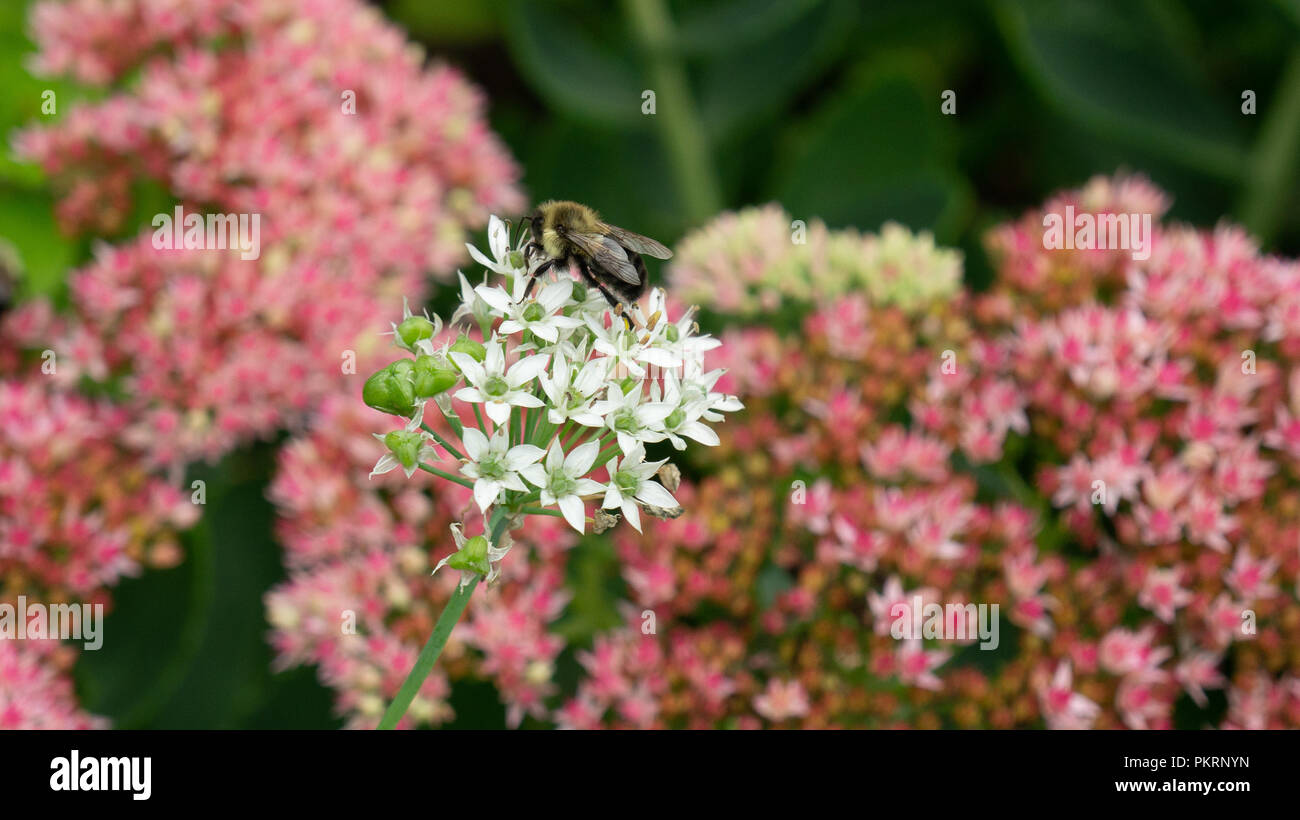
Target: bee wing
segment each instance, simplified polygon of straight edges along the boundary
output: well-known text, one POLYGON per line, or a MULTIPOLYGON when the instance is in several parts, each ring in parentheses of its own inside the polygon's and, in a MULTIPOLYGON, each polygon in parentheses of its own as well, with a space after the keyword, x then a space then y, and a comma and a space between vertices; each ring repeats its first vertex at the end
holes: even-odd
POLYGON ((601 223, 604 230, 618 242, 635 252, 660 259, 668 259, 672 257, 672 252, 662 244, 652 239, 616 226, 605 223, 601 223))
POLYGON ((628 284, 641 285, 641 279, 636 269, 627 256, 625 249, 612 237, 599 234, 568 232, 564 236, 589 255, 597 266, 611 273, 628 284))

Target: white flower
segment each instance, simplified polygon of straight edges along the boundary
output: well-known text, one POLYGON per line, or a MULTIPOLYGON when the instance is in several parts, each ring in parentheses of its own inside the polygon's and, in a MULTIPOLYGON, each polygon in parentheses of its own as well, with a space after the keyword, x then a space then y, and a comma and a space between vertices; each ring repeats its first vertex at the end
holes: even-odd
POLYGON ((515 279, 514 294, 507 294, 502 288, 481 286, 476 289, 476 294, 505 318, 497 331, 507 336, 527 329, 537 337, 553 344, 559 340, 561 330, 570 330, 583 326, 581 320, 563 315, 561 311, 568 305, 573 283, 568 277, 547 284, 534 299, 523 299, 523 291, 527 289, 526 277, 520 276, 515 279))
POLYGON ((486 269, 503 275, 514 276, 525 272, 523 254, 510 248, 509 231, 503 221, 493 214, 489 220, 488 234, 489 246, 493 259, 489 260, 484 254, 472 245, 465 243, 472 258, 486 269))
POLYGON ((593 336, 594 351, 613 359, 613 368, 619 372, 625 372, 639 379, 647 375, 643 365, 652 365, 662 368, 674 368, 682 365, 682 360, 669 351, 649 344, 640 344, 634 331, 627 330, 621 321, 616 321, 612 327, 606 328, 602 322, 588 315, 587 325, 593 336))
POLYGON ((523 477, 540 489, 540 502, 542 506, 558 505, 566 521, 580 533, 584 532, 585 522, 585 510, 582 497, 601 492, 604 488, 600 483, 585 477, 590 470, 600 450, 599 442, 595 440, 584 443, 565 455, 557 438, 552 444, 547 453, 545 464, 533 463, 520 471, 523 477))
MULTIPOLYGON (((513 545, 513 539, 507 531, 502 537, 500 546, 487 545, 485 559, 488 564, 489 570, 485 577, 485 583, 492 584, 500 574, 500 562, 510 550, 513 545)), ((433 570, 434 575, 444 566, 450 563, 468 547, 472 539, 467 539, 463 534, 461 524, 455 523, 450 526, 457 549, 452 553, 440 560, 433 570)), ((464 569, 461 573, 459 586, 463 588, 470 583, 473 578, 481 573, 476 570, 464 569)))
POLYGON ((540 459, 546 452, 534 445, 522 444, 510 447, 506 429, 502 427, 497 429, 490 440, 478 429, 466 426, 462 440, 469 460, 461 467, 461 474, 474 479, 473 496, 481 511, 485 516, 489 506, 495 502, 502 490, 526 492, 527 488, 520 479, 519 471, 540 459))
MULTIPOLYGON (((604 386, 608 360, 601 358, 586 361, 575 378, 572 373, 572 366, 565 354, 557 352, 553 358, 553 378, 544 371, 538 376, 543 390, 549 400, 548 419, 551 424, 561 425, 570 419, 587 427, 602 427, 605 419, 592 409, 594 398, 604 386)), ((583 359, 580 349, 578 358, 583 359)))
MULTIPOLYGON (((463 317, 469 316, 475 320, 481 328, 490 325, 492 318, 491 308, 476 292, 464 275, 458 270, 458 276, 460 285, 461 303, 453 313, 450 324, 454 325, 463 317)), ((486 286, 486 274, 482 285, 486 286)))
POLYGON ((455 362, 470 385, 456 392, 455 398, 466 402, 484 403, 487 414, 497 425, 504 424, 509 417, 511 405, 532 408, 545 406, 543 402, 531 393, 531 383, 546 367, 548 356, 534 355, 522 358, 506 371, 503 346, 495 336, 486 346, 485 361, 481 364, 465 353, 453 352, 448 355, 455 362))
MULTIPOLYGON (((710 428, 702 423, 700 419, 708 408, 706 399, 688 398, 682 394, 680 381, 675 371, 670 371, 665 374, 663 400, 674 408, 664 419, 659 426, 676 450, 686 450, 686 443, 682 437, 689 438, 707 446, 717 446, 720 442, 716 433, 710 428)), ((657 401, 659 390, 658 384, 651 384, 651 398, 657 401)))
POLYGON ((619 508, 627 520, 637 531, 641 531, 637 501, 656 507, 672 508, 677 506, 677 501, 663 486, 651 478, 666 461, 644 463, 644 447, 638 443, 627 454, 620 465, 616 456, 609 461, 610 478, 602 504, 603 509, 619 508))
POLYGON ((630 454, 635 446, 642 442, 650 443, 664 440, 667 436, 660 428, 662 422, 674 409, 673 405, 665 402, 640 402, 643 396, 642 385, 638 382, 631 385, 625 394, 616 383, 609 385, 607 399, 593 404, 592 411, 604 417, 604 424, 616 434, 620 449, 625 454, 630 454))
POLYGON ((725 369, 716 369, 707 373, 703 372, 701 360, 692 358, 685 361, 680 388, 684 402, 701 401, 706 406, 701 416, 704 420, 713 422, 722 421, 721 412, 736 412, 744 408, 738 397, 715 392, 711 389, 725 372, 725 369))

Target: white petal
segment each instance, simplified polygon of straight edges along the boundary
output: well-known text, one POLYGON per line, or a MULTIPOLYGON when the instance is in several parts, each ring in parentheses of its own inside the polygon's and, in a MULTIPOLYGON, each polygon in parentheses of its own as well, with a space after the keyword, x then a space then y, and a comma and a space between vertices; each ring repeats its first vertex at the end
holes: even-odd
POLYGON ((485 345, 486 351, 485 360, 483 364, 485 372, 499 375, 504 373, 505 366, 503 345, 494 334, 492 340, 485 345))
POLYGON ((553 344, 558 341, 558 333, 557 329, 549 324, 538 323, 531 327, 532 332, 538 337, 549 343, 553 344))
POLYGON ((506 470, 516 471, 541 459, 546 452, 538 447, 528 444, 522 444, 511 448, 507 453, 505 458, 506 470))
POLYGON ((567 277, 563 277, 545 287, 538 296, 537 301, 545 308, 548 313, 553 313, 565 303, 570 297, 573 285, 573 280, 567 277))
POLYGON ((575 478, 587 474, 600 451, 599 441, 592 440, 582 444, 569 453, 564 460, 565 473, 575 478))
POLYGON ((378 459, 368 478, 372 478, 377 475, 382 475, 400 466, 398 459, 391 452, 385 454, 378 459))
POLYGON ((546 395, 552 405, 556 405, 560 404, 564 394, 564 389, 560 386, 558 378, 553 380, 546 372, 539 374, 539 379, 544 395, 546 395))
POLYGON ((678 432, 682 435, 690 438, 702 444, 709 446, 716 446, 720 443, 720 439, 713 430, 700 422, 696 421, 682 426, 678 432))
POLYGON ((490 249, 498 260, 504 258, 509 248, 509 234, 503 221, 497 215, 493 214, 489 217, 488 234, 490 249))
POLYGON ((585 478, 581 478, 576 481, 575 494, 579 496, 588 496, 596 494, 605 489, 605 485, 591 479, 585 478))
POLYGON ((653 426, 661 422, 676 409, 673 405, 666 402, 652 402, 641 405, 634 410, 636 419, 645 426, 653 426))
POLYGON ((602 509, 608 509, 620 507, 623 502, 622 496, 616 485, 611 481, 606 488, 606 492, 602 504, 602 509))
POLYGON ((481 385, 485 380, 486 374, 482 365, 475 359, 467 354, 458 351, 449 353, 449 358, 456 364, 469 383, 475 385, 481 385))
POLYGON ((568 495, 558 499, 558 505, 566 521, 580 533, 584 533, 585 523, 585 508, 581 500, 575 495, 568 495))
POLYGON ((466 387, 460 389, 454 394, 454 398, 464 402, 477 403, 484 402, 486 397, 478 388, 472 387, 466 387))
POLYGON ((502 477, 502 486, 506 489, 518 492, 528 492, 528 488, 520 479, 517 473, 509 472, 502 477))
POLYGON ((666 350, 651 347, 644 349, 638 356, 638 360, 664 368, 673 368, 681 365, 681 358, 666 350))
MULTIPOLYGON (((581 425, 589 427, 600 427, 604 426, 604 421, 603 417, 593 412, 577 412, 570 416, 571 419, 581 425)), ((553 424, 561 422, 553 420, 553 424)))
POLYGON ((538 408, 546 405, 543 401, 530 393, 519 391, 508 393, 507 399, 509 404, 522 407, 533 408, 538 408))
POLYGON ((514 320, 507 320, 502 322, 498 329, 500 333, 507 336, 524 330, 525 326, 519 322, 514 320))
POLYGON ((511 388, 516 388, 531 381, 544 371, 550 358, 543 354, 537 354, 520 359, 510 370, 507 376, 507 381, 511 388))
POLYGON ((485 479, 479 479, 475 484, 473 491, 474 498, 482 513, 486 513, 486 508, 495 501, 501 490, 501 484, 495 480, 485 479))
POLYGON ((508 313, 512 304, 509 296, 504 290, 499 287, 489 287, 485 285, 481 285, 475 288, 475 293, 486 303, 492 308, 502 313, 508 313))
POLYGON ((675 498, 663 487, 654 480, 647 480, 642 482, 636 494, 637 499, 651 505, 670 509, 677 506, 675 498))
POLYGON ((491 270, 495 267, 495 263, 490 260, 480 251, 472 245, 466 242, 466 246, 471 257, 480 265, 491 270))
POLYGON ((490 419, 499 425, 504 425, 508 419, 510 414, 510 404, 494 400, 486 402, 485 407, 486 412, 490 419))
POLYGON ((625 432, 619 431, 617 434, 617 440, 621 451, 629 456, 635 451, 636 447, 640 446, 637 440, 625 432))
POLYGON ((639 516, 639 512, 635 503, 630 499, 624 499, 621 508, 625 518, 639 533, 642 532, 639 516))
POLYGON ((465 427, 462 438, 468 457, 475 462, 481 461, 488 454, 490 449, 487 437, 478 429, 471 427, 465 427))
POLYGON ((558 437, 548 449, 546 459, 546 468, 549 473, 557 473, 565 463, 565 456, 562 450, 558 437))
POLYGON ((545 487, 548 482, 548 475, 546 469, 540 464, 532 464, 524 467, 519 470, 520 475, 535 486, 539 488, 545 487))

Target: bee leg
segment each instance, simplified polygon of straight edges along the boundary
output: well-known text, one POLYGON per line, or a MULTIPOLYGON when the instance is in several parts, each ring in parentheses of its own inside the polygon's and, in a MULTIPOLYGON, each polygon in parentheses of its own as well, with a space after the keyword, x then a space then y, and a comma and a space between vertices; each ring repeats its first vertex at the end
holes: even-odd
POLYGON ((535 285, 540 277, 546 273, 556 264, 556 260, 551 259, 545 262, 529 274, 529 282, 523 297, 525 300, 529 298, 535 285))
POLYGON ((590 285, 595 287, 604 297, 610 305, 616 315, 621 315, 625 322, 629 322, 627 316, 621 313, 623 306, 622 302, 615 297, 591 272, 588 265, 579 258, 577 267, 581 275, 590 285))

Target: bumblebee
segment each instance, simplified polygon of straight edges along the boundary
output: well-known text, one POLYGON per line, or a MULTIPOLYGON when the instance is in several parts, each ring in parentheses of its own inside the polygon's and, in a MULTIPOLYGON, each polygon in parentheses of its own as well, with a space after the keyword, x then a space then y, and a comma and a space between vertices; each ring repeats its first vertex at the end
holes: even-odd
POLYGON ((543 262, 532 270, 529 292, 539 277, 555 266, 576 268, 585 280, 600 291, 616 312, 621 312, 623 305, 630 308, 645 292, 649 278, 641 254, 667 260, 673 253, 657 241, 602 221, 595 210, 576 202, 551 200, 540 204, 532 215, 524 219, 529 225, 532 240, 523 248, 527 259, 544 258, 543 262))

